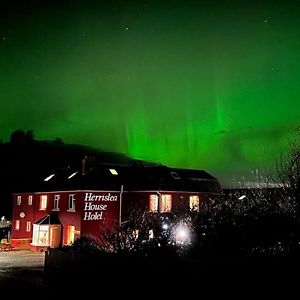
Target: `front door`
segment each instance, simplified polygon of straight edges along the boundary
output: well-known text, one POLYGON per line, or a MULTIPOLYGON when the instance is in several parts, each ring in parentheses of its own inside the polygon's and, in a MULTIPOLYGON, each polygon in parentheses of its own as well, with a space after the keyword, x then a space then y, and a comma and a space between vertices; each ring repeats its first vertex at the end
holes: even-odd
POLYGON ((61 236, 61 227, 58 225, 52 225, 50 228, 50 248, 58 248, 60 246, 61 236))

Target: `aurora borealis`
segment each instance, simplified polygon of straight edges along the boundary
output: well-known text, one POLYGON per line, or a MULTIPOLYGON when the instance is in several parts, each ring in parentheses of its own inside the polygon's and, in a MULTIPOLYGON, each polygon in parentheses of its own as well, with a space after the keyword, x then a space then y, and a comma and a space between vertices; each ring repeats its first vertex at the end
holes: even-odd
POLYGON ((79 143, 101 149, 126 153, 132 157, 159 162, 172 166, 205 169, 225 182, 236 176, 246 175, 250 170, 274 164, 276 158, 286 150, 291 133, 300 123, 300 2, 295 0, 261 1, 67 1, 35 0, 19 1, 14 0, 0 6, 0 94, 1 100, 0 139, 8 140, 11 132, 17 129, 33 130, 37 139, 51 139, 59 137, 68 143, 79 143))

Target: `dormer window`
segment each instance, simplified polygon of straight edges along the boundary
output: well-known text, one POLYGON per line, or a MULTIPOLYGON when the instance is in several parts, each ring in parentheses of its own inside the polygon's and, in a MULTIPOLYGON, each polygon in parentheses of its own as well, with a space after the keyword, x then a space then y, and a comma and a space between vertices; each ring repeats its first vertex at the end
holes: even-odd
POLYGON ((118 175, 118 173, 116 169, 109 169, 110 173, 113 175, 118 175))
POLYGON ((181 178, 177 172, 173 171, 170 172, 170 173, 173 178, 177 180, 181 179, 181 178))

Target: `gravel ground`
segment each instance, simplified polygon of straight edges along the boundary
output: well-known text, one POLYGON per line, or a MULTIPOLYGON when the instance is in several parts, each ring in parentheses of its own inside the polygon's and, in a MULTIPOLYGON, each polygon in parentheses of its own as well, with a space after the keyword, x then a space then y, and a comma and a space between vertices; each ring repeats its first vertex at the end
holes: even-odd
POLYGON ((43 268, 44 266, 45 253, 43 252, 34 252, 27 250, 21 250, 19 251, 0 251, 0 270, 4 269, 17 268, 43 268))
POLYGON ((32 252, 28 250, 22 250, 18 251, 0 251, 0 290, 6 290, 10 289, 15 288, 14 293, 26 293, 32 290, 41 290, 45 288, 44 281, 44 267, 45 253, 37 252, 32 252))

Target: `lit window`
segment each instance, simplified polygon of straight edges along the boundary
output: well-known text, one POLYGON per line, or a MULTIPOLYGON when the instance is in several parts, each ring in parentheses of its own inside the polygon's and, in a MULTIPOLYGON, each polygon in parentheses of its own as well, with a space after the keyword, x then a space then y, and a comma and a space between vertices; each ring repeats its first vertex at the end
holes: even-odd
POLYGON ((15 230, 19 230, 20 228, 20 221, 18 220, 16 220, 15 226, 15 230))
POLYGON ((70 194, 69 197, 68 206, 68 210, 71 211, 75 211, 75 194, 70 194))
POLYGON ((33 227, 33 233, 32 244, 34 245, 45 246, 49 246, 49 226, 47 225, 38 225, 34 224, 33 227))
POLYGON ((31 222, 29 221, 27 222, 26 223, 26 231, 29 232, 31 231, 31 222))
POLYGON ((161 199, 160 208, 160 212, 170 212, 172 207, 172 196, 169 194, 163 194, 161 199))
POLYGON ((55 195, 54 197, 53 210, 59 210, 59 205, 60 195, 55 195))
POLYGON ((21 205, 21 196, 17 196, 17 205, 21 205))
POLYGON ((44 181, 48 181, 54 177, 55 175, 56 174, 51 174, 51 175, 45 178, 44 181))
POLYGON ((117 173, 116 169, 109 169, 110 173, 113 175, 118 175, 118 171, 117 173))
POLYGON ((41 195, 40 198, 40 205, 39 209, 42 210, 46 210, 47 206, 47 195, 41 195))
POLYGON ((72 245, 74 243, 75 237, 75 226, 73 226, 69 225, 68 227, 67 225, 67 245, 72 245))
POLYGON ((154 194, 151 194, 150 196, 149 207, 149 211, 152 212, 157 212, 158 210, 158 195, 154 194))
POLYGON ((74 177, 78 172, 76 172, 78 171, 74 172, 68 176, 68 179, 70 179, 74 177))
POLYGON ((139 236, 139 231, 140 230, 136 229, 132 231, 132 235, 134 239, 137 239, 139 236))
POLYGON ((28 198, 28 205, 32 205, 33 200, 33 196, 31 195, 29 195, 28 198))
POLYGON ((189 197, 189 206, 192 211, 199 211, 199 196, 195 195, 193 195, 189 197))

